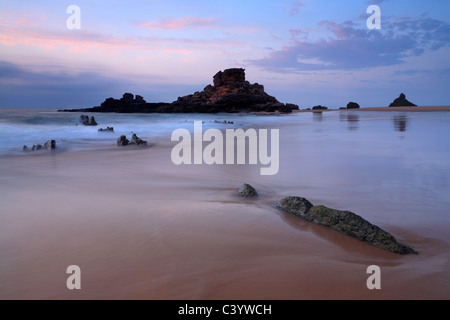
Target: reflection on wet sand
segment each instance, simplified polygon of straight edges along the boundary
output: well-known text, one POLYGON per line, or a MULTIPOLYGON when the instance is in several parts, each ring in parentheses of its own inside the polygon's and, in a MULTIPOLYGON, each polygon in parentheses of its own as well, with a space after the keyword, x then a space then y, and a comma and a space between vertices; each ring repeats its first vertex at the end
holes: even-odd
POLYGON ((357 113, 353 113, 346 111, 348 112, 340 112, 339 118, 340 122, 347 122, 348 124, 348 130, 353 131, 358 130, 359 128, 360 115, 357 113))
POLYGON ((347 115, 348 129, 351 131, 356 130, 359 128, 359 124, 360 118, 358 114, 349 114, 347 115))
POLYGON ((313 113, 313 117, 314 121, 318 122, 322 122, 323 120, 323 112, 321 111, 314 111, 313 113))
POLYGON ((408 116, 404 115, 393 116, 393 120, 396 131, 402 132, 406 132, 408 120, 408 116))

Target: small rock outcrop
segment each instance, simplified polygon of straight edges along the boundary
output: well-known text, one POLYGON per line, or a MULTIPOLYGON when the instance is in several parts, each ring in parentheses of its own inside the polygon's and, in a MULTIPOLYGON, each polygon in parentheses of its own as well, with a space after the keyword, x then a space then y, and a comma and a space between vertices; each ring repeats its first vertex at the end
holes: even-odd
POLYGON ((128 138, 124 135, 120 136, 117 141, 117 145, 121 147, 132 145, 141 146, 147 146, 148 142, 141 139, 135 134, 133 134, 131 141, 127 139, 128 138))
POLYGON ((288 213, 293 214, 313 223, 327 227, 344 234, 382 249, 399 254, 417 254, 417 252, 411 248, 399 243, 392 235, 380 228, 372 224, 358 215, 349 211, 342 211, 328 208, 324 206, 313 206, 309 201, 304 198, 298 197, 289 197, 278 202, 275 206, 288 213))
POLYGON ((360 105, 357 103, 353 102, 349 102, 347 106, 347 109, 360 109, 360 105))
POLYGON ((107 127, 105 130, 104 128, 98 129, 98 132, 110 132, 114 133, 114 128, 112 127, 107 127))
POLYGON ((131 141, 130 140, 129 145, 146 146, 147 146, 147 141, 145 141, 141 139, 135 134, 133 134, 131 141))
POLYGON ((22 150, 25 152, 30 152, 46 150, 52 150, 56 149, 56 141, 54 140, 49 140, 43 145, 40 144, 34 145, 30 148, 28 146, 24 145, 22 150))
POLYGON ((83 125, 88 126, 96 126, 99 124, 96 121, 94 116, 93 115, 90 119, 89 116, 83 115, 80 116, 80 121, 83 125))
POLYGON ((250 185, 249 184, 245 184, 239 188, 238 193, 241 197, 248 198, 250 198, 258 196, 258 194, 256 190, 250 185))
POLYGON ((317 106, 315 106, 311 109, 314 110, 328 110, 328 107, 323 106, 319 105, 317 106))
POLYGON ((129 144, 129 140, 127 139, 125 135, 123 135, 119 137, 117 141, 117 145, 121 147, 126 146, 129 144))
POLYGON ((391 103, 389 107, 415 107, 418 106, 412 103, 406 99, 406 95, 402 93, 401 93, 399 97, 400 98, 395 99, 393 103, 391 103))

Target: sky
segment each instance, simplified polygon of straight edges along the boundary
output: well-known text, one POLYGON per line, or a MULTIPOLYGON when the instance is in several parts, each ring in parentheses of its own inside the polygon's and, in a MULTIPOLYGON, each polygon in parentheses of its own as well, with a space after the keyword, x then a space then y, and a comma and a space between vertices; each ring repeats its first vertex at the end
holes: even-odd
POLYGON ((319 104, 334 108, 345 107, 351 100, 365 107, 386 107, 403 92, 407 99, 418 105, 450 105, 450 1, 436 0, 351 0, 347 1, 319 0, 278 1, 274 0, 234 0, 220 1, 192 0, 188 1, 160 0, 123 1, 113 0, 42 0, 36 1, 0 0, 0 107, 86 108, 99 105, 108 97, 119 98, 126 92, 142 95, 148 102, 171 102, 182 96, 199 91, 212 82, 212 77, 220 70, 237 67, 246 69, 247 81, 264 85, 266 92, 284 103, 294 103, 305 109, 319 104), (380 29, 369 29, 367 23, 374 12, 366 12, 370 4, 380 7, 380 29), (66 9, 74 4, 80 9, 79 20, 72 11, 66 9), (78 21, 80 28, 68 28, 78 21))

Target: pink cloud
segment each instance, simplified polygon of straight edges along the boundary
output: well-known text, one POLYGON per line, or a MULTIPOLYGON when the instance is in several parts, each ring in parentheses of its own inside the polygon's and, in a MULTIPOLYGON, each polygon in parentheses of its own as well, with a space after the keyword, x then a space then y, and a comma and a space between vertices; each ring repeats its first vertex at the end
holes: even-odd
POLYGON ((152 30, 174 30, 188 28, 201 28, 214 26, 218 21, 214 18, 203 18, 185 17, 187 18, 175 19, 160 19, 156 21, 153 21, 141 24, 138 24, 139 27, 152 30))

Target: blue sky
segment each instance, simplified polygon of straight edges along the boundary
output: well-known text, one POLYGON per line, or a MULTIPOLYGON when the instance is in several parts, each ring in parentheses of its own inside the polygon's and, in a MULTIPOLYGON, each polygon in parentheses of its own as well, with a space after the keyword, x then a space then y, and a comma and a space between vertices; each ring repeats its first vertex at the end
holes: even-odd
POLYGON ((80 108, 98 105, 108 97, 120 97, 125 91, 139 94, 152 102, 171 102, 184 95, 199 91, 212 82, 212 77, 217 71, 233 67, 245 67, 248 81, 265 85, 266 91, 281 101, 295 103, 305 108, 320 104, 335 108, 344 106, 350 101, 355 101, 366 107, 386 106, 403 91, 411 102, 421 105, 450 105, 450 1, 379 0, 367 1, 302 0, 286 1, 267 0, 191 1, 150 0, 136 1, 44 1, 1 1, 0 6, 0 107, 41 107, 80 108), (69 30, 66 25, 68 6, 74 4, 81 8, 81 30, 69 30), (381 10, 381 30, 369 30, 365 24, 370 15, 366 11, 370 4, 377 4, 381 10))

